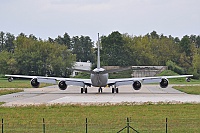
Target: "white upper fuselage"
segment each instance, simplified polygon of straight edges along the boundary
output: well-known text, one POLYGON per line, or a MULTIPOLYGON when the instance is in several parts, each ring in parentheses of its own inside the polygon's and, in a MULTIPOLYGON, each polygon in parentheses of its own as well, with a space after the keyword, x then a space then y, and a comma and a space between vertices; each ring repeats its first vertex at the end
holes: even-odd
POLYGON ((91 77, 91 80, 92 86, 97 87, 105 87, 107 85, 108 79, 108 73, 103 73, 102 75, 103 70, 104 71, 106 70, 102 68, 97 69, 99 68, 97 68, 92 71, 95 73, 92 73, 90 79, 91 77))

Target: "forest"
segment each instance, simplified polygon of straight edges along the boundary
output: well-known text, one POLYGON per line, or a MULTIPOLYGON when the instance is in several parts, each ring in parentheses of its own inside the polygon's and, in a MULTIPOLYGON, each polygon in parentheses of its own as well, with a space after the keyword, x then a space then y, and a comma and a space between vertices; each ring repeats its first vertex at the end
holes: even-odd
MULTIPOLYGON (((69 33, 64 33, 64 35, 56 38, 48 38, 47 40, 43 40, 40 38, 36 38, 33 34, 27 35, 20 33, 17 37, 10 33, 1 31, 0 34, 0 74, 13 74, 57 76, 69 77, 70 71, 76 61, 81 61, 85 62, 89 60, 93 63, 93 67, 96 67, 96 62, 97 48, 96 50, 97 40, 93 41, 89 36, 76 36, 70 37, 69 33)), ((151 65, 166 65, 171 70, 179 74, 193 74, 196 79, 200 79, 200 35, 186 35, 181 38, 169 36, 161 35, 154 31, 145 35, 136 36, 127 34, 128 33, 123 34, 117 31, 114 31, 107 36, 103 35, 100 37, 101 59, 101 66, 119 66, 126 67, 124 66, 151 65)))

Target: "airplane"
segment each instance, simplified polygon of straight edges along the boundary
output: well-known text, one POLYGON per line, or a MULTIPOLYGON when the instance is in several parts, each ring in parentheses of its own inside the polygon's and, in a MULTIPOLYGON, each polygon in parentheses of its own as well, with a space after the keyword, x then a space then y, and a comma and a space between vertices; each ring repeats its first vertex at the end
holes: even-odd
POLYGON ((169 83, 168 79, 171 78, 178 78, 185 77, 189 83, 190 79, 193 75, 187 75, 167 76, 147 77, 132 78, 114 79, 109 79, 109 73, 117 72, 122 71, 129 69, 129 68, 106 70, 100 67, 100 52, 99 35, 98 33, 97 54, 97 66, 94 70, 88 71, 89 70, 73 69, 78 71, 90 73, 90 79, 82 79, 70 78, 52 77, 36 76, 16 75, 6 75, 4 76, 8 77, 8 81, 11 82, 13 79, 13 77, 22 78, 26 78, 31 79, 30 84, 31 82, 32 87, 37 88, 39 87, 40 83, 45 83, 58 84, 59 89, 62 90, 66 90, 69 85, 80 86, 81 88, 81 93, 87 93, 87 87, 91 87, 91 86, 100 88, 98 90, 99 93, 102 93, 102 87, 112 87, 111 92, 114 93, 119 93, 119 91, 118 87, 124 85, 132 85, 133 89, 136 90, 140 90, 142 86, 142 84, 155 83, 159 83, 161 88, 167 88, 169 83))

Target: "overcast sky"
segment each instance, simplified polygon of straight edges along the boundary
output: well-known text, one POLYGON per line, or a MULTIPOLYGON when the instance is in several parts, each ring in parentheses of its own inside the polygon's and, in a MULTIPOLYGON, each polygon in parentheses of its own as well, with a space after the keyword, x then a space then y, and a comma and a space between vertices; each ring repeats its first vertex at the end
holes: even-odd
POLYGON ((59 35, 63 35, 66 31, 71 36, 78 36, 82 35, 86 36, 90 36, 93 41, 97 41, 97 32, 101 35, 107 35, 114 31, 118 31, 121 33, 127 33, 130 35, 144 35, 153 31, 154 29, 159 34, 170 35, 180 37, 193 34, 200 35, 200 0, 0 0, 0 31, 9 32, 17 36, 21 31, 27 35, 32 34, 43 39, 48 39, 48 37, 55 38, 59 35))

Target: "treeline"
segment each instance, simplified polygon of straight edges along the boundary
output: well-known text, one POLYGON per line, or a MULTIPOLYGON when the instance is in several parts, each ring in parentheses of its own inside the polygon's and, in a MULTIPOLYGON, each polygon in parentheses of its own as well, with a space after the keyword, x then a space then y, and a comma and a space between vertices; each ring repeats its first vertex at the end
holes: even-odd
POLYGON ((69 75, 67 69, 65 68, 71 68, 73 64, 75 59, 75 55, 73 55, 69 49, 65 45, 61 45, 56 42, 44 41, 40 39, 38 39, 34 36, 29 34, 28 38, 25 34, 21 33, 19 36, 15 37, 9 33, 5 34, 1 31, 0 45, 1 49, 0 50, 0 73, 3 74, 7 73, 10 74, 15 74, 36 75, 40 75, 61 76, 65 76, 65 77, 69 75))
MULTIPOLYGON (((72 67, 75 61, 91 61, 95 67, 96 61, 96 56, 97 52, 95 43, 91 39, 89 36, 75 36, 71 37, 66 33, 62 36, 58 36, 56 39, 50 38, 47 40, 38 39, 32 34, 28 36, 22 33, 16 37, 9 33, 0 32, 0 73, 37 75, 65 76, 66 78, 69 74, 68 69, 72 67)), ((192 35, 189 36, 187 35, 181 38, 169 36, 159 35, 154 31, 143 36, 133 36, 126 34, 122 34, 116 31, 106 36, 101 36, 101 65, 118 66, 147 65, 166 65, 172 70, 180 74, 191 74, 195 75, 195 79, 200 77, 200 36, 192 35)))
POLYGON ((131 36, 127 34, 122 34, 118 32, 112 32, 110 35, 101 37, 102 51, 103 55, 102 56, 102 60, 104 65, 118 65, 122 66, 143 65, 166 65, 172 70, 180 74, 193 74, 195 78, 200 78, 200 36, 192 35, 191 36, 185 35, 181 40, 177 37, 167 36, 162 35, 164 34, 158 35, 155 30, 149 34, 142 36, 131 36))
POLYGON ((89 60, 89 61, 94 62, 95 56, 94 52, 93 43, 89 36, 75 36, 71 38, 66 32, 62 37, 60 36, 54 39, 50 38, 47 40, 43 40, 32 35, 26 35, 23 33, 19 34, 16 38, 13 34, 9 33, 0 32, 0 74, 6 74, 4 73, 13 74, 38 75, 58 76, 67 77, 71 74, 69 67, 71 69, 76 61, 81 61, 85 62, 89 60))

